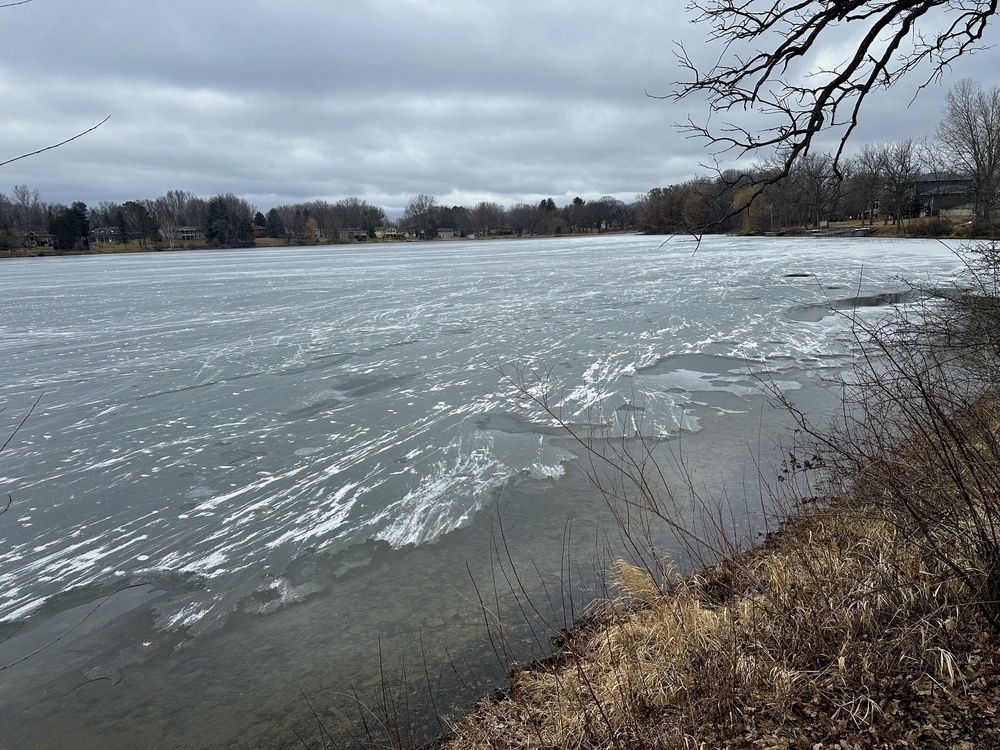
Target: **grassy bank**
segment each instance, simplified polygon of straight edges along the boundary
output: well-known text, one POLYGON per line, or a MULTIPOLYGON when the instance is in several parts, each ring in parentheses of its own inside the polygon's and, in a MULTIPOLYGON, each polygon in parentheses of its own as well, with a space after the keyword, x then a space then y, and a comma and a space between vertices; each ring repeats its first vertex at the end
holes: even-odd
POLYGON ((902 747, 966 749, 1000 747, 1000 651, 993 631, 969 600, 968 591, 905 530, 853 497, 821 511, 801 516, 738 561, 753 573, 752 579, 730 561, 663 591, 644 571, 619 563, 614 580, 621 594, 600 617, 573 632, 555 665, 515 672, 503 698, 482 702, 474 714, 455 726, 445 748, 699 748, 703 747, 794 748, 902 747))
POLYGON ((670 581, 619 561, 612 577, 617 595, 594 617, 563 636, 558 656, 529 668, 514 667, 508 688, 452 727, 444 748, 882 748, 1000 748, 1000 440, 998 261, 997 246, 981 245, 965 251, 964 296, 929 293, 923 307, 868 326, 854 320, 858 365, 841 384, 846 408, 833 428, 815 429, 799 414, 800 427, 823 458, 820 465, 791 462, 795 471, 822 475, 823 499, 801 495, 791 518, 762 544, 689 578, 670 581))

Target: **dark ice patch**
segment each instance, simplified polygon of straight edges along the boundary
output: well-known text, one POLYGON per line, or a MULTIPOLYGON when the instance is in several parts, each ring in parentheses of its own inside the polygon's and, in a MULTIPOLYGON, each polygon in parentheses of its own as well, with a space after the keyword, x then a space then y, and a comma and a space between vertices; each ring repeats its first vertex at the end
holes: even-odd
POLYGON ((325 399, 288 413, 283 417, 287 421, 294 421, 312 418, 334 409, 343 402, 339 399, 332 398, 330 399, 325 399))
POLYGON ((511 434, 538 434, 563 436, 567 433, 561 428, 524 420, 512 414, 506 413, 491 413, 476 421, 476 425, 482 430, 491 430, 511 434))
POLYGON ((735 370, 746 371, 754 362, 741 358, 703 354, 679 354, 659 358, 655 363, 647 367, 639 368, 637 372, 643 375, 659 375, 666 374, 679 370, 686 370, 714 375, 721 375, 735 370))
POLYGON ((878 307, 915 302, 928 297, 925 292, 914 289, 882 293, 872 295, 832 299, 819 303, 801 306, 786 311, 786 317, 792 320, 807 322, 817 322, 836 311, 878 307))
POLYGON ((318 370, 323 370, 336 367, 346 362, 355 356, 353 353, 339 353, 316 357, 306 364, 286 369, 278 373, 281 376, 295 375, 318 370))
POLYGON ((358 398, 374 394, 400 386, 413 380, 414 375, 394 376, 375 375, 358 376, 332 386, 333 389, 342 392, 351 397, 358 398))

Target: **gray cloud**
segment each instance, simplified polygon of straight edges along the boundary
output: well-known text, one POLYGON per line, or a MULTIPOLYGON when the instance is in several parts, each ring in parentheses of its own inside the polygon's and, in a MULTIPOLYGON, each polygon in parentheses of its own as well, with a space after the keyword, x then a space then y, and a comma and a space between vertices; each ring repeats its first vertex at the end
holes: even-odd
MULTIPOLYGON (((0 168, 0 191, 22 183, 41 189, 44 200, 97 202, 155 196, 173 188, 206 196, 231 190, 266 209, 277 203, 358 195, 396 212, 416 192, 434 193, 442 203, 588 198, 609 194, 628 200, 638 192, 691 178, 711 158, 704 145, 675 131, 674 122, 705 117, 702 102, 673 103, 646 97, 644 90, 665 94, 678 76, 671 43, 678 39, 701 51, 705 28, 691 26, 678 4, 623 0, 613 6, 591 0, 489 3, 470 0, 362 0, 334 5, 306 0, 291 4, 246 0, 228 3, 111 1, 98 5, 69 0, 37 0, 27 5, 0 10, 7 35, 0 57, 0 160, 60 140, 112 114, 111 120, 99 130, 63 148, 0 168)), ((858 133, 859 139, 875 140, 931 134, 943 89, 932 90, 906 111, 912 88, 879 98, 858 133)), ((983 55, 961 65, 964 76, 991 66, 983 55)))

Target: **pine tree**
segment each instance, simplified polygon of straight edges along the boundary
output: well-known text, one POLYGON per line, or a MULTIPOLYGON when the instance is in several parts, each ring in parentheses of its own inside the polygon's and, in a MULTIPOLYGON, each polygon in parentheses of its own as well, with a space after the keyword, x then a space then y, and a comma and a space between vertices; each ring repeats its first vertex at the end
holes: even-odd
POLYGON ((285 235, 285 227, 276 209, 271 207, 267 215, 265 225, 267 229, 267 236, 273 238, 283 238, 285 235))

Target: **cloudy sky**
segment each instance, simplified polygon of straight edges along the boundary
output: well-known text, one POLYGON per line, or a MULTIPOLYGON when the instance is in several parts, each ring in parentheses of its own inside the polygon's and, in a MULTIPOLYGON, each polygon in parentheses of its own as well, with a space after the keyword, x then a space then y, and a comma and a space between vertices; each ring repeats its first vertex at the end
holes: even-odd
MULTIPOLYGON (((410 195, 428 192, 444 204, 504 203, 612 195, 627 201, 650 188, 690 179, 711 159, 704 144, 684 137, 674 126, 689 116, 704 121, 704 103, 694 100, 678 103, 651 98, 646 93, 667 94, 680 76, 672 43, 681 41, 700 54, 707 29, 692 24, 681 0, 358 0, 281 2, 260 0, 36 0, 0 10, 0 161, 62 140, 111 116, 98 130, 56 150, 0 167, 0 191, 9 193, 16 183, 39 189, 45 201, 95 203, 155 197, 175 188, 206 196, 233 191, 264 210, 279 203, 360 196, 397 216, 410 195)), ((961 64, 908 107, 917 80, 871 103, 856 142, 931 135, 946 87, 965 75, 995 84, 997 55, 989 50, 961 64)))

